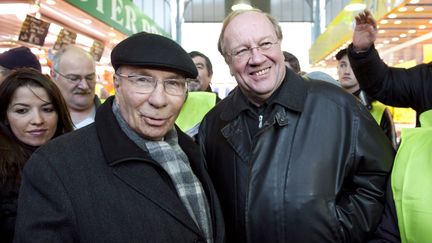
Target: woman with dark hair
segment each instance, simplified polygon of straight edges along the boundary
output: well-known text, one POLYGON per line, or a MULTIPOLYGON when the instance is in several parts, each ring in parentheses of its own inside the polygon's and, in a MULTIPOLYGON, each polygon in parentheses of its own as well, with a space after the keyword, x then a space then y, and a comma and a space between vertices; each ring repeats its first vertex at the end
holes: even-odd
POLYGON ((50 78, 31 68, 22 68, 14 71, 8 75, 0 85, 0 233, 2 242, 12 242, 13 238, 17 205, 18 192, 21 179, 21 173, 25 163, 31 155, 33 151, 53 138, 73 130, 72 122, 65 102, 60 91, 50 78))

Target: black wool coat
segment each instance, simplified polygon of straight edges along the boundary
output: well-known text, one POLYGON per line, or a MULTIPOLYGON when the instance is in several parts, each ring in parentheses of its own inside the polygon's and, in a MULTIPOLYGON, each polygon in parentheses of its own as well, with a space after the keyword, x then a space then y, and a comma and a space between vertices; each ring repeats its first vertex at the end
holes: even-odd
MULTIPOLYGON (((112 112, 113 98, 109 98, 97 111, 95 123, 54 140, 35 152, 25 167, 18 205, 18 212, 15 236, 15 242, 101 242, 105 243, 132 242, 204 242, 205 238, 190 216, 178 196, 168 174, 145 152, 126 136, 120 128, 112 112)), ((189 137, 177 129, 180 145, 189 158, 192 169, 202 184, 210 205, 215 242, 222 242, 224 237, 224 227, 219 204, 213 187, 195 144, 189 137)))

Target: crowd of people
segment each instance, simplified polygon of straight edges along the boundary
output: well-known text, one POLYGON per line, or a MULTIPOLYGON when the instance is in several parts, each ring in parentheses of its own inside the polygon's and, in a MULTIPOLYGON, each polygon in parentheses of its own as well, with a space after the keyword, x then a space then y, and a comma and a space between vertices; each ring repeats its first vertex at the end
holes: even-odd
POLYGON ((187 52, 173 40, 156 34, 142 32, 129 36, 114 47, 111 53, 115 94, 102 102, 95 93, 96 63, 90 54, 74 44, 55 52, 50 75, 42 74, 40 63, 27 47, 18 47, 0 54, 0 242, 9 242, 258 242, 428 242, 432 240, 432 194, 428 190, 432 183, 432 149, 432 64, 421 64, 409 69, 389 67, 383 62, 374 46, 377 34, 377 23, 369 11, 365 10, 356 16, 352 43, 336 55, 338 80, 322 72, 304 73, 294 55, 281 49, 283 34, 278 22, 273 16, 258 9, 232 11, 224 20, 217 46, 238 86, 222 100, 211 89, 213 70, 210 58, 198 51, 187 52), (385 105, 414 108, 418 115, 417 127, 403 130, 398 145, 392 118, 385 105))

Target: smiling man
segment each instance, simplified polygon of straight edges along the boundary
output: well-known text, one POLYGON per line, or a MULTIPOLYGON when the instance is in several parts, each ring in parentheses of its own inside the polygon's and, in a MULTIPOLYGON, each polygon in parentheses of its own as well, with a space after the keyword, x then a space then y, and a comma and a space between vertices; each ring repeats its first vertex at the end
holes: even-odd
POLYGON ((364 242, 377 226, 382 212, 386 181, 393 161, 393 151, 392 146, 368 112, 355 98, 335 85, 315 80, 307 81, 286 67, 281 49, 282 35, 280 27, 274 18, 258 10, 234 11, 224 21, 219 40, 218 47, 239 86, 207 114, 200 126, 199 141, 207 163, 207 167, 220 199, 226 226, 228 242, 364 242))
POLYGON ((112 50, 111 59, 115 72, 114 76, 115 96, 108 98, 96 113, 95 122, 38 150, 26 165, 19 200, 16 236, 15 242, 176 242, 224 242, 224 229, 220 209, 214 189, 206 171, 197 146, 188 136, 175 127, 174 123, 187 96, 188 79, 197 77, 197 71, 190 57, 177 43, 165 37, 147 33, 138 33, 122 41, 112 50))

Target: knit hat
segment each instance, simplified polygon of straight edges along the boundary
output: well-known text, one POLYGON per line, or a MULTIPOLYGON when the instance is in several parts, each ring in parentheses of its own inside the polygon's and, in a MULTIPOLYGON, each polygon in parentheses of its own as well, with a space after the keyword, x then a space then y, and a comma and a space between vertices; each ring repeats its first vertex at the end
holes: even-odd
POLYGON ((37 57, 33 54, 29 48, 22 46, 20 47, 14 48, 0 54, 0 66, 11 70, 16 68, 27 67, 33 68, 41 72, 41 66, 39 62, 37 57))
POLYGON ((185 50, 178 44, 174 41, 166 37, 160 35, 143 32, 140 32, 125 39, 115 46, 111 53, 111 62, 116 72, 120 65, 143 66, 157 68, 164 68, 169 69, 183 73, 186 78, 197 78, 198 72, 191 58, 185 50))

